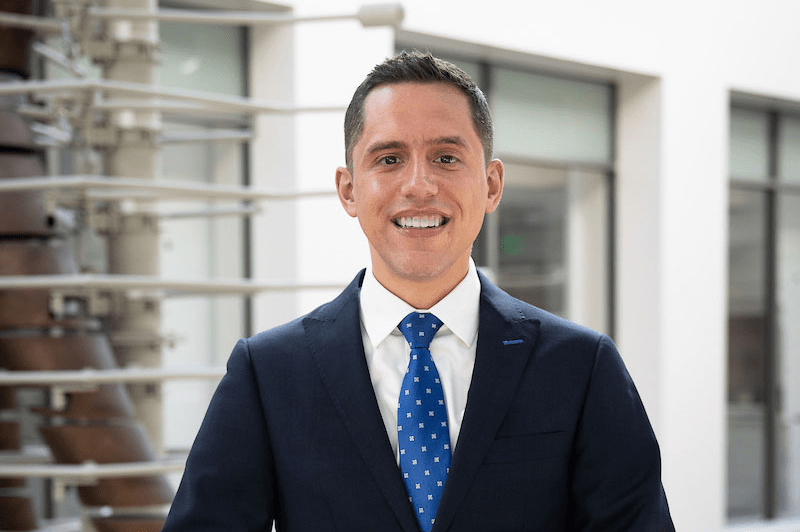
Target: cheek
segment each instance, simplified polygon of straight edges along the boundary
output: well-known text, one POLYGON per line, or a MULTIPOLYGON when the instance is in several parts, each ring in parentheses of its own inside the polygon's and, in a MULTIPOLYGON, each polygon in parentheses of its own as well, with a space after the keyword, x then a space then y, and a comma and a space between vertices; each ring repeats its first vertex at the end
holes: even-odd
POLYGON ((469 210, 471 215, 475 216, 478 212, 485 213, 488 206, 488 191, 485 186, 476 184, 468 190, 463 191, 463 198, 465 198, 465 204, 469 210))
POLYGON ((362 228, 367 234, 370 230, 379 226, 384 215, 384 212, 381 203, 377 197, 371 194, 363 194, 357 203, 357 217, 362 228))
POLYGON ((369 181, 368 183, 364 183, 356 192, 357 203, 359 204, 359 212, 368 215, 376 216, 388 204, 390 197, 389 192, 376 181, 369 181))

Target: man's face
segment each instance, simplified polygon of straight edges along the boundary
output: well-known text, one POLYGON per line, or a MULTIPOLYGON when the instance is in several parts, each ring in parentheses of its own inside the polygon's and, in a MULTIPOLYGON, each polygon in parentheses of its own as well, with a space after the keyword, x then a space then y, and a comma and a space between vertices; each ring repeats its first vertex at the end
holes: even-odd
POLYGON ((455 286, 466 274, 472 245, 481 227, 485 214, 495 209, 502 193, 503 167, 499 159, 485 165, 482 143, 475 130, 467 97, 457 88, 445 83, 405 83, 378 86, 365 100, 365 120, 362 135, 353 147, 352 173, 344 168, 338 168, 336 179, 340 199, 348 214, 357 218, 369 242, 373 269, 377 279, 385 285, 407 282, 440 281, 455 286))

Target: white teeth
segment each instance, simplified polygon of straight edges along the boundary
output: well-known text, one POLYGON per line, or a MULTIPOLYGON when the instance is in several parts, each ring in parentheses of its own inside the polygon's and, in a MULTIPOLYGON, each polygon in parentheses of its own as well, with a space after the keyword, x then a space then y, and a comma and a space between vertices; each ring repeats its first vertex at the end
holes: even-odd
POLYGON ((438 227, 443 224, 444 218, 440 216, 424 216, 420 217, 414 216, 416 217, 402 217, 396 220, 396 223, 402 228, 423 228, 438 227))

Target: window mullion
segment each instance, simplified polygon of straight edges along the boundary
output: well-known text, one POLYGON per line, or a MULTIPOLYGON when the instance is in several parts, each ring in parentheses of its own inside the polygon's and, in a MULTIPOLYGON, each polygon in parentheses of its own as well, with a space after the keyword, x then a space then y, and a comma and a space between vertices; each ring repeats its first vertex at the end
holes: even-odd
MULTIPOLYGON (((765 191, 766 210, 765 231, 765 326, 764 344, 765 356, 764 378, 765 406, 764 440, 765 446, 764 477, 764 514, 767 519, 774 519, 777 515, 777 483, 778 475, 777 466, 778 388, 776 378, 777 356, 776 349, 777 343, 776 286, 777 220, 776 212, 777 196, 777 189, 773 186, 765 191)), ((769 116, 769 181, 774 185, 778 180, 778 113, 773 111, 769 116)))

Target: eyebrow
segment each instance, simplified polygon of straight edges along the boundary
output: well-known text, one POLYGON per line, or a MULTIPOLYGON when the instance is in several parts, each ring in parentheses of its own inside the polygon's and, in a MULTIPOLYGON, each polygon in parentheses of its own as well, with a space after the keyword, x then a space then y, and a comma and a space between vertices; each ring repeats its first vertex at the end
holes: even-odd
POLYGON ((446 136, 442 137, 439 137, 427 143, 433 145, 448 145, 446 144, 455 145, 460 147, 467 148, 468 147, 466 141, 462 137, 458 136, 446 136))
POLYGON ((367 149, 367 153, 372 154, 386 150, 392 150, 404 148, 406 145, 405 143, 398 141, 388 141, 384 142, 380 142, 373 144, 367 149))
MULTIPOLYGON (((372 154, 386 150, 392 150, 405 148, 407 144, 400 141, 387 141, 385 142, 378 142, 372 145, 367 149, 367 153, 372 154)), ((468 147, 466 142, 461 136, 444 136, 442 137, 438 137, 425 143, 429 145, 454 145, 464 148, 468 147)))

